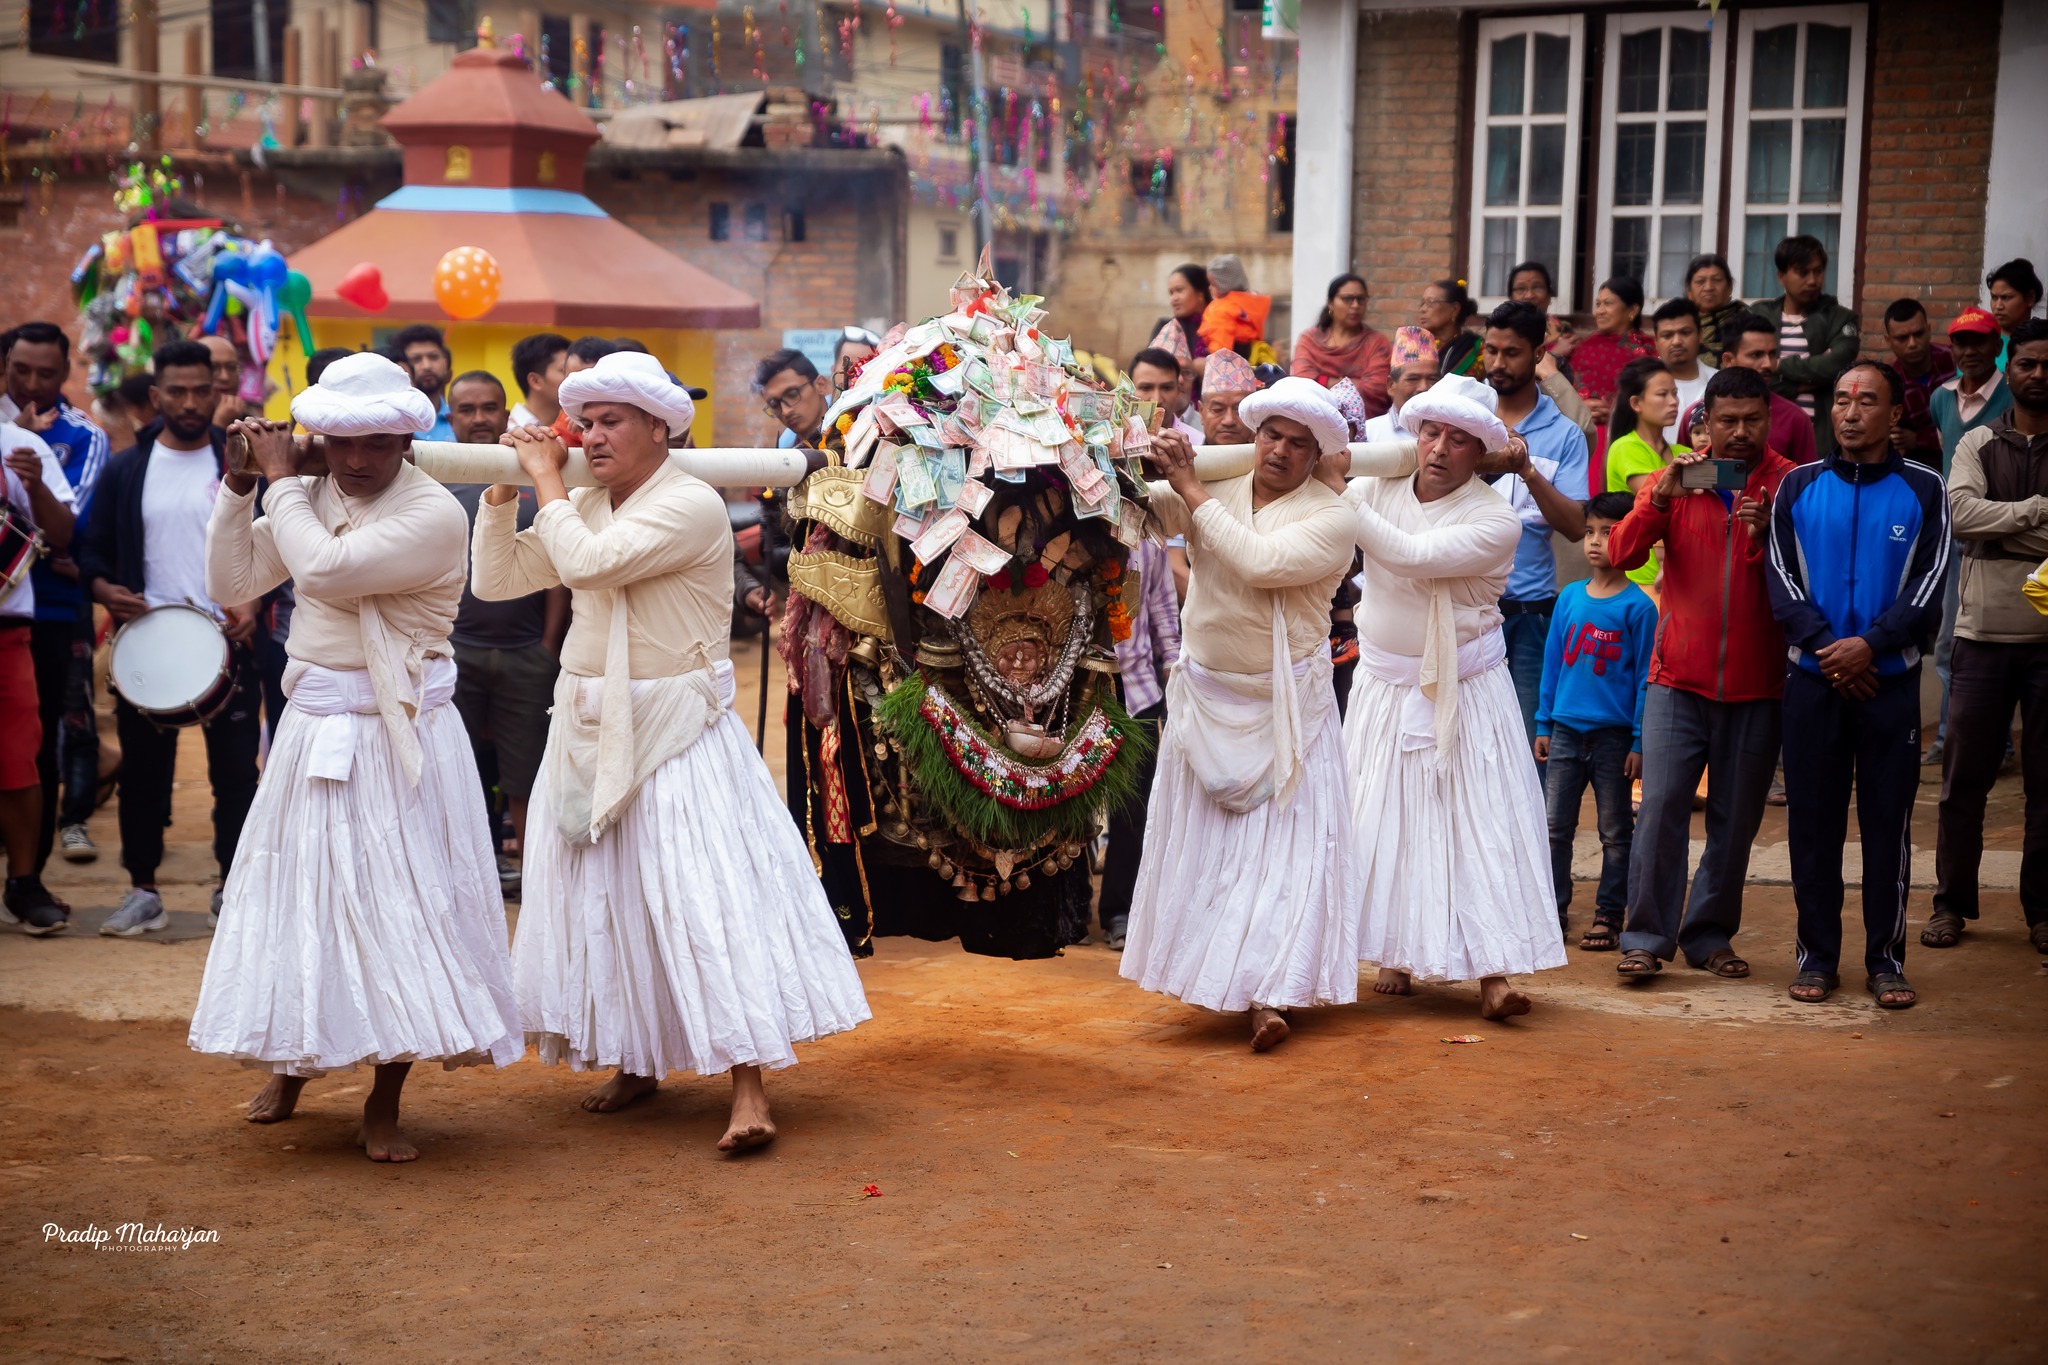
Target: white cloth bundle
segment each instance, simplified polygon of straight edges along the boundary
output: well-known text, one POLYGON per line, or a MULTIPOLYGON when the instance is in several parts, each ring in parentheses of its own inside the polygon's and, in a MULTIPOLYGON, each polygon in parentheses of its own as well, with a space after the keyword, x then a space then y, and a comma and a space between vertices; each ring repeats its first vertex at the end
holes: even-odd
POLYGON ((1167 706, 1185 761, 1211 799, 1225 810, 1244 814, 1272 801, 1285 809, 1300 780, 1306 738, 1317 733, 1335 704, 1330 653, 1327 647, 1289 667, 1284 623, 1275 607, 1275 670, 1265 674, 1239 674, 1204 668, 1184 652, 1167 680, 1167 706))
MULTIPOLYGON (((1423 659, 1384 651, 1367 640, 1360 639, 1359 669, 1392 686, 1411 689, 1401 702, 1399 746, 1403 752, 1440 747, 1440 719, 1436 700, 1421 685, 1423 659)), ((1461 683, 1505 661, 1504 637, 1498 627, 1456 648, 1456 677, 1461 683)), ((1443 739, 1455 739, 1455 701, 1451 706, 1451 733, 1443 739)))
POLYGON ((1268 419, 1276 416, 1297 421, 1308 427, 1317 440, 1319 455, 1330 455, 1344 449, 1350 440, 1348 423, 1325 389, 1311 379, 1291 376, 1276 381, 1273 385, 1242 400, 1239 411, 1245 425, 1257 432, 1268 419))
POLYGON ((694 405, 687 390, 672 382, 658 360, 650 355, 634 352, 615 352, 601 358, 594 366, 564 378, 559 389, 559 403, 574 418, 581 418, 584 405, 595 402, 614 402, 632 406, 663 419, 671 436, 679 439, 694 423, 694 405))
POLYGON ((1508 445, 1508 430, 1498 416, 1498 397, 1490 385, 1465 375, 1452 374, 1442 377, 1431 388, 1407 401, 1401 409, 1400 421, 1408 430, 1418 431, 1424 422, 1435 421, 1456 427, 1479 439, 1487 451, 1502 450, 1508 445))
POLYGON ((594 845, 615 825, 649 777, 668 760, 686 752, 734 701, 735 689, 731 661, 723 659, 678 676, 632 680, 624 657, 627 614, 621 601, 614 604, 610 644, 616 660, 609 658, 603 678, 588 678, 562 671, 557 680, 549 740, 543 763, 556 824, 568 845, 578 848, 594 845))
MULTIPOLYGON (((376 717, 382 725, 380 693, 370 670, 338 670, 310 664, 296 678, 290 692, 291 707, 317 720, 308 756, 310 777, 345 782, 351 775, 359 730, 358 717, 376 717)), ((423 714, 452 700, 458 673, 452 658, 436 658, 425 661, 421 669, 420 692, 415 714, 423 714)), ((408 776, 417 782, 417 769, 408 771, 408 776)), ((415 737, 413 749, 417 754, 419 746, 415 737)))
POLYGON ((298 393, 290 403, 291 417, 310 432, 347 438, 381 433, 414 434, 432 429, 439 417, 434 402, 413 386, 404 368, 375 352, 360 352, 337 359, 322 372, 321 381, 298 393))

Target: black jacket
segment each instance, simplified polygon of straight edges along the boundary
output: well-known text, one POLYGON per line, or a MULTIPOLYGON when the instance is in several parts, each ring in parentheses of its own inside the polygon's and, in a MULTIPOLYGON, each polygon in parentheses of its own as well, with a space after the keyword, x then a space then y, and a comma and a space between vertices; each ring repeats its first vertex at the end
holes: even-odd
MULTIPOLYGON (((163 425, 160 418, 138 431, 135 445, 111 457, 94 488, 93 515, 86 519, 81 540, 74 545, 73 553, 85 593, 90 599, 95 583, 103 578, 140 595, 145 590, 145 561, 142 501, 149 456, 163 425)), ((218 470, 224 475, 225 430, 215 425, 209 432, 218 470)))

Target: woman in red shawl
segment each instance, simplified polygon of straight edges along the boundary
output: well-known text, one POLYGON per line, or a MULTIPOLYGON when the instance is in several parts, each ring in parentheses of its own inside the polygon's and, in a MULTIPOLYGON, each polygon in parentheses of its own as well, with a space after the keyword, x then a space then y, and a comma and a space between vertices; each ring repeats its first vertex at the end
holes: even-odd
POLYGON ((1644 300, 1643 288, 1635 279, 1615 276, 1600 285, 1592 308, 1596 331, 1579 342, 1571 357, 1578 390, 1598 426, 1604 433, 1611 413, 1621 370, 1632 359, 1655 354, 1654 340, 1637 329, 1644 300))
POLYGON ((1327 388, 1348 378, 1364 404, 1366 418, 1383 414, 1389 408, 1388 389, 1392 348, 1387 338, 1364 322, 1370 295, 1365 279, 1353 272, 1337 276, 1328 287, 1327 301, 1314 326, 1302 332, 1295 342, 1290 369, 1293 376, 1310 378, 1327 388))

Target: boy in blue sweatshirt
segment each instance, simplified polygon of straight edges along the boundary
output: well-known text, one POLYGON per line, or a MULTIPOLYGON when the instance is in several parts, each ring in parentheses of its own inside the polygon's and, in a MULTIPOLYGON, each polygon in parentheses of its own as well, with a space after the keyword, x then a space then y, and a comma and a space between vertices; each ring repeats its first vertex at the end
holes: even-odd
POLYGON ((1603 857, 1594 920, 1578 946, 1600 952, 1616 948, 1626 909, 1633 822, 1630 785, 1641 776, 1641 721, 1658 621, 1656 605, 1607 556, 1608 533, 1634 506, 1630 494, 1609 492, 1587 503, 1584 553, 1593 577, 1565 587, 1557 598, 1547 639, 1536 721, 1535 758, 1546 764, 1545 785, 1554 882, 1561 929, 1568 928, 1573 843, 1585 787, 1593 786, 1603 857))

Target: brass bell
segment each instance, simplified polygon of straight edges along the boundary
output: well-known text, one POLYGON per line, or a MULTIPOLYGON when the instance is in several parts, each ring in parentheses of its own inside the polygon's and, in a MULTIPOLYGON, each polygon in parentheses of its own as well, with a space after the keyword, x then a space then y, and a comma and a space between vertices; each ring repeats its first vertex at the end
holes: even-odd
POLYGON ((964 902, 975 902, 982 898, 972 884, 966 883, 963 878, 958 895, 958 899, 964 902))
POLYGON ((878 741, 873 746, 874 757, 881 760, 886 760, 889 755, 889 750, 886 742, 878 741))
POLYGON ((1031 883, 1031 879, 1028 872, 1019 872, 1014 879, 1013 884, 1014 888, 1019 891, 1029 890, 1031 883))
POLYGON ((950 879, 954 874, 956 868, 949 862, 941 859, 937 867, 938 874, 941 878, 950 879))
POLYGON ((929 835, 920 830, 915 836, 914 843, 921 849, 930 847, 930 842, 929 835))
POLYGON ((999 894, 1007 896, 1011 891, 1011 883, 1007 880, 999 882, 998 886, 999 894))
POLYGON ((935 870, 940 869, 943 864, 942 856, 935 850, 929 854, 927 861, 927 866, 935 870))
POLYGON ((980 899, 985 902, 994 901, 996 893, 993 885, 986 885, 981 888, 980 899))

